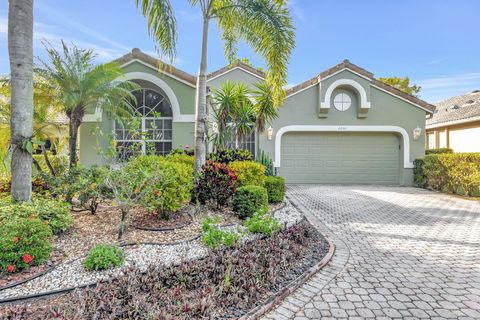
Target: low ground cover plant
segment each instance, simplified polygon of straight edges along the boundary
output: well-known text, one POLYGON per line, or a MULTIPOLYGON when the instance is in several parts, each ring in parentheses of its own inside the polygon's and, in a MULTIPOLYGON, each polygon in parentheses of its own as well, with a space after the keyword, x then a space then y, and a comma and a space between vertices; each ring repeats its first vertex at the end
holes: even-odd
POLYGON ((198 202, 203 205, 207 204, 212 205, 217 209, 221 206, 227 205, 236 191, 237 179, 237 175, 230 167, 225 164, 211 161, 208 161, 203 167, 202 172, 199 177, 197 177, 193 191, 192 198, 193 203, 198 202))
POLYGON ((58 200, 41 197, 34 197, 31 203, 24 202, 14 203, 11 197, 0 197, 0 223, 1 223, 15 217, 28 218, 38 218, 44 222, 44 224, 48 226, 54 234, 58 234, 67 230, 73 225, 73 217, 68 203, 58 200))
POLYGON ((51 238, 52 232, 50 228, 40 219, 36 217, 11 217, 11 218, 0 221, 0 272, 5 272, 12 273, 26 269, 33 265, 37 265, 42 263, 49 257, 52 250, 51 238))
POLYGON ((245 225, 250 233, 261 233, 267 236, 271 236, 272 234, 281 230, 282 226, 278 219, 276 219, 273 215, 265 213, 256 213, 246 221, 245 225))
POLYGON ((211 249, 214 250, 220 247, 233 247, 237 243, 240 238, 240 233, 236 230, 222 230, 218 225, 220 219, 217 217, 208 217, 203 220, 202 225, 202 232, 203 230, 202 238, 202 242, 211 249))
POLYGON ((123 250, 119 247, 114 245, 103 244, 99 244, 91 249, 84 262, 84 267, 88 270, 104 270, 122 266, 124 263, 125 258, 125 254, 123 250))
POLYGON ((268 198, 267 191, 264 187, 251 185, 238 188, 234 196, 233 201, 233 210, 238 214, 240 218, 244 219, 254 216, 252 215, 257 212, 264 213, 268 208, 268 198))
POLYGON ((180 265, 165 267, 150 267, 145 274, 137 269, 128 270, 125 275, 111 281, 99 283, 96 287, 76 291, 52 302, 49 306, 37 304, 29 304, 22 308, 4 309, 3 314, 7 317, 15 314, 15 319, 48 319, 52 318, 75 319, 181 319, 238 318, 283 286, 291 270, 297 270, 303 266, 302 259, 311 246, 319 242, 312 227, 306 224, 302 224, 283 231, 275 236, 257 240, 252 245, 235 247, 231 249, 214 251, 204 259, 181 263, 180 265))
POLYGON ((238 185, 241 186, 254 185, 259 186, 263 186, 266 178, 265 171, 265 166, 257 162, 251 161, 235 161, 230 163, 229 162, 229 167, 234 170, 237 176, 238 185))
POLYGON ((285 180, 283 177, 269 176, 268 176, 265 181, 264 186, 266 188, 268 195, 268 199, 269 203, 278 203, 283 201, 285 197, 285 193, 286 189, 285 184, 285 180))
POLYGON ((417 185, 423 187, 427 187, 444 192, 461 194, 467 196, 480 196, 480 153, 444 153, 440 154, 433 154, 427 155, 423 160, 417 160, 414 170, 415 175, 414 180, 417 185))

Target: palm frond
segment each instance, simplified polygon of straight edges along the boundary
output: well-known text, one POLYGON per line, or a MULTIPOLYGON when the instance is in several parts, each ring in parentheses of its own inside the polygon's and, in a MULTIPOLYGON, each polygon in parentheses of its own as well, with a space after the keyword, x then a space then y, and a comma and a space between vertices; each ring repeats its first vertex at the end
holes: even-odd
POLYGON ((271 122, 278 117, 278 107, 274 104, 273 95, 271 88, 269 84, 265 82, 262 82, 255 85, 253 92, 255 102, 254 105, 254 111, 256 118, 256 126, 259 132, 263 132, 267 124, 271 124, 271 122))
POLYGON ((135 0, 136 7, 139 8, 142 14, 147 20, 147 25, 149 33, 155 40, 157 47, 157 49, 171 60, 176 56, 177 32, 176 20, 174 15, 172 6, 169 0, 135 0))
MULTIPOLYGON (((286 6, 285 1, 275 0, 216 0, 212 12, 212 17, 217 18, 219 26, 228 34, 222 36, 227 40, 227 46, 233 46, 239 39, 243 39, 246 43, 252 47, 255 52, 263 57, 266 61, 268 68, 266 79, 272 89, 273 98, 275 105, 280 105, 284 98, 285 94, 283 87, 286 83, 287 70, 288 60, 295 45, 294 30, 289 10, 286 6)), ((226 51, 232 51, 228 47, 226 51)))

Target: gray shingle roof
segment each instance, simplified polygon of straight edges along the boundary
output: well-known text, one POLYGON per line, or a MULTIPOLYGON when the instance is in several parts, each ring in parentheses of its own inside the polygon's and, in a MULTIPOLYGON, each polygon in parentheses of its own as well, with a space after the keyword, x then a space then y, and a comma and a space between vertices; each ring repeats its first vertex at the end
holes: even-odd
POLYGON ((443 124, 447 125, 452 122, 471 119, 480 118, 480 90, 476 90, 459 96, 455 96, 439 102, 435 104, 437 107, 435 112, 431 118, 427 120, 427 127, 435 125, 443 124))

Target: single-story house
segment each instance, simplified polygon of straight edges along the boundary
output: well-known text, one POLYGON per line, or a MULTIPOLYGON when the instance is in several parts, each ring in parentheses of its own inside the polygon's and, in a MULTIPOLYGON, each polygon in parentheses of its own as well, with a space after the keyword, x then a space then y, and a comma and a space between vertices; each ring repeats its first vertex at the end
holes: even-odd
POLYGON ((427 136, 426 149, 450 148, 457 152, 480 152, 480 90, 476 90, 465 94, 449 98, 436 104, 437 108, 434 113, 426 122, 426 132, 427 136))
MULTIPOLYGON (((271 123, 271 128, 262 134, 255 134, 243 145, 256 153, 262 150, 270 155, 279 175, 285 177, 288 183, 317 183, 411 185, 413 178, 413 160, 424 156, 425 146, 425 116, 433 113, 435 106, 378 81, 371 73, 345 60, 315 77, 287 90, 284 105, 279 108, 279 117, 271 123)), ((144 88, 138 94, 139 109, 144 116, 141 130, 151 130, 151 124, 155 123, 156 131, 161 130, 157 140, 153 140, 157 154, 166 154, 173 148, 194 144, 194 116, 196 77, 171 66, 158 68, 160 61, 135 49, 116 61, 122 65, 127 79, 135 81, 144 88), (155 118, 152 108, 161 112, 161 118, 155 118)), ((99 124, 105 132, 114 132, 118 143, 127 145, 133 141, 107 116, 97 110, 86 116, 80 128, 80 162, 85 165, 100 163, 103 159, 97 152, 96 138, 92 133, 92 129, 99 124)), ((264 73, 243 63, 238 62, 208 74, 208 87, 218 87, 227 80, 243 82, 249 84, 264 80, 264 73)))

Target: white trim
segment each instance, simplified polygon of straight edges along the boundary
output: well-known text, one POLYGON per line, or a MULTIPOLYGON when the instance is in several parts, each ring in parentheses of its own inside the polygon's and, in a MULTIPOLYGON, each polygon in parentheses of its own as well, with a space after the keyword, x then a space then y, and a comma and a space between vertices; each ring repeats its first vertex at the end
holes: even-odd
POLYGON ((97 107, 94 114, 85 114, 82 120, 82 122, 101 122, 102 120, 102 109, 97 107))
POLYGON ((480 116, 476 117, 473 117, 465 119, 457 120, 453 121, 449 121, 426 126, 426 130, 439 128, 452 126, 460 124, 464 124, 472 122, 480 121, 480 116))
POLYGON ((207 82, 209 82, 234 70, 239 69, 249 74, 262 80, 265 80, 265 78, 258 75, 240 66, 236 66, 232 68, 227 70, 227 71, 221 73, 207 80, 207 82))
POLYGON ((357 82, 353 80, 349 79, 340 79, 335 81, 330 85, 326 91, 324 99, 321 103, 320 109, 329 109, 330 107, 331 96, 334 90, 338 87, 342 85, 347 85, 352 87, 356 89, 360 95, 360 109, 368 109, 372 106, 368 100, 366 92, 363 86, 357 82))
POLYGON ((286 98, 289 98, 304 91, 313 87, 319 84, 319 82, 317 82, 299 90, 299 91, 294 92, 286 96, 286 98))
POLYGON ((372 79, 357 72, 347 67, 344 68, 339 70, 323 78, 320 78, 321 81, 323 81, 340 73, 344 71, 345 70, 347 70, 356 75, 370 82, 372 81, 372 79))
MULTIPOLYGON (((162 73, 176 80, 193 88, 196 88, 196 85, 191 83, 172 74, 163 70, 158 66, 156 67, 139 59, 134 59, 121 65, 120 67, 123 68, 135 62, 137 62, 143 65, 153 69, 158 72, 162 73)), ((193 74, 192 77, 194 77, 193 74)))
POLYGON ((389 91, 377 86, 373 84, 371 86, 388 94, 404 101, 410 104, 427 112, 431 114, 434 112, 421 106, 409 100, 395 94, 389 91))
POLYGON ((129 72, 124 75, 123 80, 144 80, 152 83, 156 85, 162 89, 166 94, 171 104, 173 116, 173 122, 194 122, 195 116, 194 114, 181 114, 180 109, 179 103, 176 96, 174 92, 167 83, 158 77, 154 75, 148 73, 142 72, 129 72))
POLYGON ((403 158, 404 168, 409 169, 413 168, 413 162, 410 161, 410 141, 408 133, 404 128, 396 126, 365 126, 349 125, 343 126, 321 125, 291 125, 280 128, 277 132, 275 138, 275 153, 274 166, 278 168, 281 166, 281 143, 283 135, 288 132, 390 132, 399 133, 403 139, 403 147, 404 151, 403 158))

